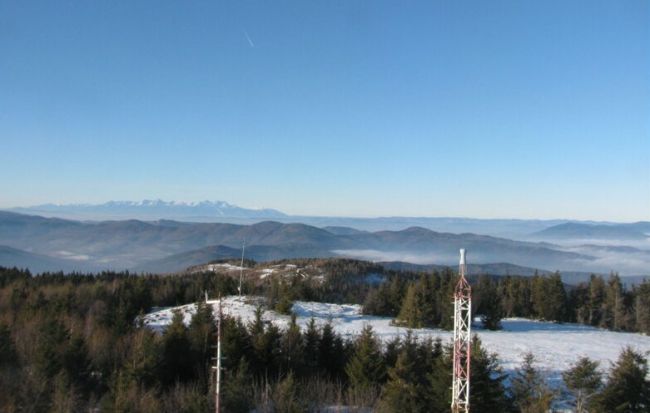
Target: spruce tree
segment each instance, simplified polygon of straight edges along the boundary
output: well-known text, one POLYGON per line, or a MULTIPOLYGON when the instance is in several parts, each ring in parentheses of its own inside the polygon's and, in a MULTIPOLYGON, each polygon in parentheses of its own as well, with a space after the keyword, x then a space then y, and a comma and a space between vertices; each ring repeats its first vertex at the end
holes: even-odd
POLYGON ((453 347, 449 345, 443 347, 439 341, 435 344, 434 353, 438 357, 434 357, 431 368, 431 372, 427 374, 429 392, 427 394, 427 400, 431 413, 448 413, 451 403, 452 372, 453 356, 453 347))
POLYGON ((436 302, 438 307, 438 312, 439 326, 444 329, 450 330, 453 329, 453 316, 454 318, 453 310, 454 312, 453 305, 450 305, 450 297, 453 297, 455 288, 459 278, 457 274, 452 271, 451 269, 447 268, 440 274, 440 287, 438 291, 436 302))
POLYGON ((208 370, 213 352, 212 345, 213 345, 216 332, 216 325, 214 317, 212 313, 212 307, 207 305, 204 301, 199 301, 196 305, 196 309, 195 313, 192 317, 188 329, 188 336, 190 343, 190 348, 192 353, 193 365, 200 377, 206 382, 209 376, 208 370))
POLYGON ((320 341, 320 333, 314 318, 311 318, 304 333, 303 342, 304 340, 304 363, 307 375, 315 375, 319 370, 319 353, 318 349, 320 341))
POLYGON ((66 349, 66 344, 71 336, 60 321, 49 317, 42 322, 36 342, 36 350, 33 359, 38 372, 48 378, 52 378, 60 371, 63 366, 63 355, 66 349))
POLYGON ((395 366, 398 357, 400 352, 401 344, 401 340, 399 336, 395 336, 394 338, 385 343, 384 357, 385 363, 386 368, 390 368, 395 366))
POLYGON ((567 388, 574 398, 574 405, 576 409, 576 413, 588 413, 594 395, 598 392, 602 385, 602 375, 598 370, 598 362, 590 360, 588 357, 581 357, 571 368, 562 374, 562 376, 567 388))
POLYGON ((521 367, 516 371, 511 383, 511 391, 513 398, 514 405, 518 408, 521 413, 546 413, 549 409, 553 400, 553 394, 547 386, 542 376, 534 367, 534 357, 532 353, 526 353, 521 367))
POLYGON ((250 354, 251 344, 251 339, 247 329, 240 318, 235 318, 224 316, 222 319, 221 326, 223 330, 222 335, 222 353, 224 357, 223 365, 225 369, 235 368, 242 357, 246 354, 250 354))
POLYGON ((0 368, 7 366, 12 366, 17 364, 17 354, 15 345, 12 339, 10 329, 5 325, 0 323, 0 368))
POLYGON ((626 317, 625 306, 625 300, 623 294, 623 289, 620 278, 617 274, 612 274, 609 279, 607 285, 605 297, 605 308, 603 324, 605 328, 616 330, 621 330, 626 327, 625 322, 626 317))
POLYGON ((301 331, 296 321, 296 315, 292 314, 290 323, 287 329, 284 333, 281 340, 281 352, 283 360, 283 370, 288 371, 292 371, 298 374, 301 374, 303 370, 304 360, 304 343, 301 331))
POLYGON ((635 310, 636 327, 637 331, 642 332, 646 334, 650 334, 650 282, 646 280, 635 289, 635 300, 634 304, 635 310))
POLYGON ((335 336, 331 322, 328 322, 323 326, 318 348, 319 365, 322 371, 324 371, 330 378, 335 377, 333 373, 335 369, 334 363, 336 357, 334 347, 335 336))
POLYGON ((424 394, 425 390, 424 384, 421 379, 417 374, 418 370, 417 344, 413 338, 409 331, 404 341, 395 365, 388 373, 388 380, 383 389, 381 398, 379 412, 387 412, 406 411, 415 413, 422 412, 427 412, 428 408, 424 394))
POLYGON ((497 330, 501 329, 502 310, 501 295, 497 288, 496 284, 489 276, 481 276, 476 287, 476 294, 480 299, 477 307, 477 311, 481 316, 481 320, 484 328, 491 330, 497 330))
POLYGON ((163 379, 166 384, 170 385, 177 381, 184 381, 189 379, 192 375, 190 345, 186 327, 183 322, 183 314, 179 311, 175 311, 171 323, 165 331, 162 338, 163 350, 163 358, 164 372, 163 379))
POLYGON ((650 411, 650 383, 647 378, 648 374, 648 369, 647 360, 640 354, 628 347, 622 351, 618 359, 609 373, 607 382, 598 400, 598 406, 604 412, 628 413, 645 412, 650 411))
POLYGON ((301 413, 305 411, 305 407, 299 397, 297 385, 293 373, 290 372, 287 376, 276 384, 272 396, 274 408, 274 412, 279 413, 301 413))
POLYGON ((252 395, 251 388, 252 377, 250 373, 248 364, 244 356, 239 361, 237 367, 234 372, 226 372, 228 378, 224 381, 223 396, 223 410, 227 412, 238 413, 246 413, 250 412, 252 395))
POLYGON ((601 276, 591 275, 589 285, 589 324, 593 326, 603 326, 602 322, 603 318, 604 308, 605 284, 601 276))
POLYGON ((158 383, 162 364, 161 346, 154 332, 147 329, 140 329, 132 336, 131 341, 130 350, 123 371, 124 375, 131 381, 135 382, 139 385, 146 387, 152 387, 158 383))
POLYGON ((533 303, 536 315, 543 320, 560 322, 565 320, 566 314, 566 305, 567 301, 566 294, 559 272, 547 277, 535 277, 533 281, 533 303))
POLYGON ((407 290, 407 292, 402 304, 399 314, 395 321, 396 324, 405 326, 409 328, 422 328, 424 325, 422 314, 422 306, 416 284, 410 284, 407 290))
POLYGON ((365 391, 370 390, 383 382, 386 373, 379 341, 375 336, 371 326, 367 325, 363 329, 355 343, 355 350, 345 369, 351 386, 357 390, 365 391))
POLYGON ((507 399, 503 381, 506 376, 498 365, 497 354, 491 354, 483 347, 481 342, 477 335, 472 336, 471 351, 471 363, 470 380, 471 384, 470 399, 470 407, 471 411, 486 413, 500 413, 508 411, 510 407, 509 400, 507 399))
POLYGON ((422 276, 418 282, 418 290, 419 300, 421 307, 421 315, 422 321, 425 326, 437 326, 439 323, 439 319, 437 298, 437 293, 440 286, 440 281, 436 273, 429 276, 422 276))

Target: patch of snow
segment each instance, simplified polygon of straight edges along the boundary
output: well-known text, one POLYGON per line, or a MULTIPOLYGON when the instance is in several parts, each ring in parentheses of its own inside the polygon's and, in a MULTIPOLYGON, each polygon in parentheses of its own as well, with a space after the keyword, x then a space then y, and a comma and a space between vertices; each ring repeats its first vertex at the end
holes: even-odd
POLYGON ((227 263, 219 263, 217 264, 208 264, 206 267, 207 271, 217 272, 222 271, 236 271, 245 270, 245 268, 243 267, 227 263))
POLYGON ((264 269, 259 272, 261 273, 259 277, 260 279, 264 279, 275 272, 275 269, 270 268, 268 269, 264 269))
MULTIPOLYGON (((497 353, 499 363, 506 372, 510 373, 520 366, 525 353, 532 352, 536 359, 536 365, 546 377, 552 387, 562 386, 561 373, 570 367, 579 357, 586 356, 593 360, 598 361, 602 370, 606 371, 618 357, 622 349, 628 346, 644 354, 650 354, 650 336, 634 333, 615 332, 577 324, 560 324, 517 318, 502 319, 503 329, 498 331, 485 330, 475 326, 472 331, 479 336, 488 351, 497 353)), ((407 328, 392 325, 392 319, 388 317, 371 316, 361 314, 361 306, 352 304, 338 304, 295 301, 292 310, 297 315, 297 322, 304 330, 312 317, 320 327, 329 321, 337 333, 346 338, 354 339, 366 325, 371 325, 376 335, 384 342, 406 334, 407 328)), ((241 302, 237 296, 223 297, 223 312, 228 315, 242 318, 243 322, 253 321, 256 307, 264 302, 262 297, 243 297, 241 302)), ((144 316, 143 323, 153 329, 160 332, 170 323, 173 315, 172 308, 156 310, 144 316)), ((412 329, 413 334, 420 339, 440 337, 446 344, 452 340, 452 332, 439 329, 412 329)), ((263 319, 276 325, 281 328, 286 328, 290 321, 290 317, 267 310, 263 314, 263 319)), ((188 324, 197 307, 193 304, 176 307, 183 314, 185 323, 188 324)), ((207 303, 212 305, 216 313, 218 300, 211 300, 207 303)))

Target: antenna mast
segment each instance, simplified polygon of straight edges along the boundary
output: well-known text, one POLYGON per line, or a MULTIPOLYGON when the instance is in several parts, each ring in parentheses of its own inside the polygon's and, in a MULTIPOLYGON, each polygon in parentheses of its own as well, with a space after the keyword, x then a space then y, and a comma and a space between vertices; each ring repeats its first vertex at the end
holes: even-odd
POLYGON ((217 347, 216 345, 217 353, 215 359, 216 365, 211 368, 215 371, 215 413, 221 413, 221 399, 220 395, 221 375, 221 369, 222 371, 221 363, 222 359, 221 352, 222 321, 222 300, 219 296, 218 305, 217 332, 217 347))
POLYGON ((453 365, 452 401, 451 408, 452 413, 469 413, 470 381, 471 343, 471 288, 465 277, 466 271, 466 253, 465 249, 460 249, 460 258, 459 271, 460 277, 455 289, 454 298, 454 342, 453 365))
POLYGON ((241 301, 242 287, 243 269, 244 257, 245 245, 245 241, 244 239, 242 246, 242 253, 240 267, 240 274, 238 291, 239 295, 239 301, 241 301))

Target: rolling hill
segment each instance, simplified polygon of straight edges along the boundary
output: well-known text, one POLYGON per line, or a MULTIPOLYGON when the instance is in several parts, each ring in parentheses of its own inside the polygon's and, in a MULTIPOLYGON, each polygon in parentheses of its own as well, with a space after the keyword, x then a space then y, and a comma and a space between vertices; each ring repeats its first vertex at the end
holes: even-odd
MULTIPOLYGON (((265 221, 249 225, 214 223, 191 223, 168 220, 148 221, 132 220, 85 222, 20 214, 0 211, 0 245, 48 257, 65 260, 61 263, 51 261, 53 271, 73 257, 88 267, 104 269, 131 269, 170 272, 217 259, 240 256, 242 241, 246 243, 247 257, 260 261, 288 258, 337 256, 377 261, 400 261, 418 264, 456 265, 459 248, 468 248, 471 264, 508 265, 546 270, 589 271, 607 272, 618 269, 606 260, 601 266, 597 254, 612 254, 604 249, 593 249, 594 253, 567 248, 545 242, 530 242, 470 233, 458 234, 434 231, 420 227, 411 227, 404 230, 367 232, 345 227, 333 227, 320 228, 304 224, 265 221)), ((19 260, 13 260, 7 255, 0 265, 15 265, 19 260)), ((633 253, 622 250, 616 253, 633 253)))
POLYGON ((535 237, 553 240, 568 240, 573 239, 582 240, 586 239, 595 240, 644 240, 648 238, 648 232, 650 232, 650 223, 642 222, 631 224, 597 224, 575 223, 564 223, 547 228, 534 234, 535 237))

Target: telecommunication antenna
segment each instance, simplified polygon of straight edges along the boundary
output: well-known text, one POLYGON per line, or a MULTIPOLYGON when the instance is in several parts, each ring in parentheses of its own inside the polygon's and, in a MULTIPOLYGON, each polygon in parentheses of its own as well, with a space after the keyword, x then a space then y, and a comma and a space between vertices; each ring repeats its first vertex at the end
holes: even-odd
POLYGON ((242 246, 242 251, 240 267, 239 287, 238 288, 239 297, 239 301, 241 301, 242 287, 243 269, 244 257, 245 245, 245 241, 244 239, 242 246))
POLYGON ((214 357, 215 364, 212 368, 215 372, 215 413, 221 413, 221 399, 220 395, 221 377, 221 369, 222 371, 221 363, 222 359, 221 352, 222 322, 222 300, 219 296, 218 303, 217 332, 216 357, 214 357))
POLYGON ((455 289, 454 298, 454 318, 453 369, 452 400, 451 409, 452 413, 469 413, 470 383, 471 343, 471 288, 465 277, 466 271, 466 249, 460 249, 460 258, 459 271, 460 277, 455 289))

